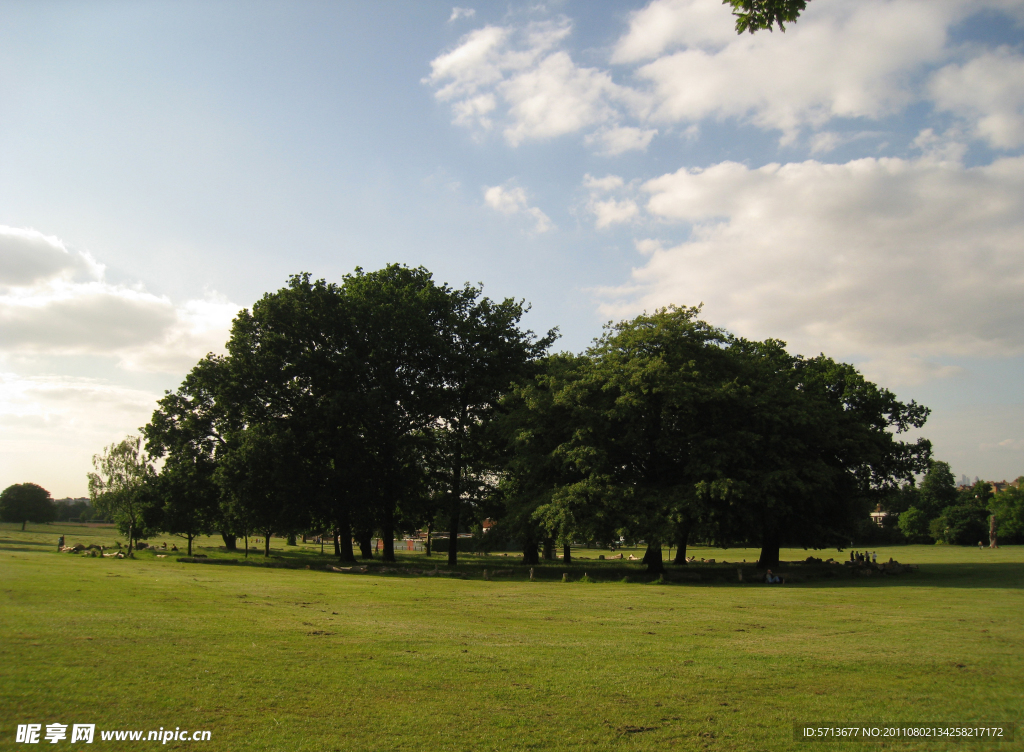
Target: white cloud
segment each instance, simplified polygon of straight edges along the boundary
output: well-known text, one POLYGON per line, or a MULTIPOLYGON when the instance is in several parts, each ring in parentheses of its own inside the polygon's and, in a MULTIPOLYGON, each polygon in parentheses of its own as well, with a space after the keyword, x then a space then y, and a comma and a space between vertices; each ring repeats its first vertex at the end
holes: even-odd
POLYGON ((463 37, 459 46, 431 61, 432 74, 423 81, 436 85, 446 82, 434 95, 440 100, 446 101, 474 95, 479 88, 501 81, 507 64, 504 59, 504 43, 509 33, 508 29, 489 25, 473 31, 463 37))
POLYGON ((7 286, 30 285, 38 281, 56 278, 66 280, 83 277, 97 279, 103 275, 103 268, 87 253, 71 253, 59 238, 45 235, 33 229, 18 228, 0 225, 0 289, 7 286))
MULTIPOLYGON (((422 81, 435 87, 438 100, 452 103, 455 124, 489 130, 496 115, 504 121, 503 135, 510 145, 516 146, 525 141, 548 139, 617 121, 625 110, 639 107, 643 95, 615 83, 608 71, 577 66, 568 53, 560 47, 571 33, 572 24, 561 16, 553 20, 532 23, 522 28, 487 26, 465 35, 456 47, 431 61, 431 74, 422 81)), ((623 128, 609 127, 597 141, 608 154, 646 147, 654 133, 627 126, 623 128)))
POLYGON ((611 199, 593 201, 589 206, 590 210, 595 214, 596 218, 595 224, 598 229, 602 229, 614 224, 626 222, 638 216, 639 209, 636 203, 631 199, 619 200, 611 199))
POLYGON ((631 63, 656 58, 667 50, 684 46, 708 46, 720 48, 735 40, 734 18, 727 12, 723 13, 722 4, 717 0, 656 0, 632 15, 628 32, 617 42, 611 58, 612 63, 631 63))
POLYGON ((941 69, 932 76, 928 87, 938 109, 953 112, 970 120, 973 124, 974 135, 987 141, 994 147, 1005 149, 1015 148, 1024 144, 1024 56, 1005 46, 991 52, 985 52, 962 65, 952 64, 941 69))
POLYGON ((453 22, 461 18, 471 18, 475 16, 476 11, 472 8, 453 7, 449 20, 449 23, 453 22))
MULTIPOLYGON (((487 131, 498 121, 509 145, 583 132, 587 143, 607 155, 646 149, 660 124, 694 127, 701 121, 734 119, 763 129, 781 131, 783 143, 794 143, 803 129, 824 130, 834 119, 878 119, 903 111, 907 106, 933 98, 937 107, 970 119, 976 135, 1006 149, 1024 142, 1024 57, 1008 48, 993 52, 951 46, 948 31, 963 19, 986 8, 1024 16, 1020 3, 1003 0, 834 0, 812 3, 787 33, 734 34, 733 18, 718 0, 655 0, 630 17, 629 26, 615 44, 609 60, 626 83, 619 83, 608 69, 578 66, 567 48, 573 25, 564 17, 520 27, 487 25, 464 36, 454 48, 435 58, 425 82, 435 87, 437 99, 451 103, 455 124, 487 131), (950 60, 973 54, 965 63, 949 64, 950 60)), ((812 154, 828 153, 844 139, 833 129, 811 138, 812 154)))
POLYGON ((646 151, 653 137, 658 133, 657 129, 645 129, 629 126, 617 126, 609 128, 604 128, 585 137, 584 142, 589 145, 597 144, 601 147, 600 152, 611 157, 632 150, 646 151))
POLYGON ((587 208, 596 217, 595 226, 599 229, 604 229, 612 225, 630 221, 639 216, 640 210, 635 200, 630 197, 619 199, 605 195, 611 192, 619 192, 627 188, 620 176, 610 175, 603 178, 595 178, 589 174, 585 174, 583 184, 590 192, 587 208))
MULTIPOLYGON (((887 2, 880 0, 837 0, 809 5, 803 17, 783 34, 732 35, 725 44, 720 34, 701 35, 689 30, 675 41, 685 49, 661 57, 640 68, 637 74, 653 87, 656 104, 652 118, 666 122, 691 122, 709 118, 746 118, 761 128, 782 130, 788 140, 803 126, 819 127, 834 117, 879 117, 897 111, 916 98, 913 77, 927 65, 943 58, 948 27, 957 16, 957 3, 926 0, 887 2)), ((710 8, 712 0, 699 3, 665 3, 676 16, 685 15, 693 5, 710 8)), ((636 47, 628 33, 617 54, 636 47)))
POLYGON ((592 68, 578 68, 567 53, 560 51, 544 57, 536 66, 513 77, 501 85, 500 90, 508 104, 512 123, 503 131, 507 141, 514 146, 527 139, 544 139, 575 132, 591 125, 606 122, 615 116, 616 112, 610 101, 615 99, 619 89, 608 73, 592 68))
POLYGON ((117 357, 122 367, 132 370, 185 371, 209 350, 223 350, 231 320, 240 307, 215 297, 176 305, 165 297, 104 281, 103 268, 87 254, 69 250, 61 240, 30 230, 2 227, 0 233, 3 282, 7 285, 0 293, 0 353, 26 355, 59 355, 84 354, 117 357))
POLYGON ((487 187, 484 191, 484 198, 486 205, 506 215, 525 214, 534 220, 534 232, 541 233, 553 229, 554 225, 546 214, 538 208, 529 205, 526 193, 523 188, 507 185, 487 187))
POLYGON ((1024 451, 1024 440, 1005 439, 1001 441, 989 443, 983 443, 978 446, 982 451, 989 451, 993 450, 1000 451, 1005 451, 1020 452, 1024 451))
POLYGON ((921 360, 953 356, 997 356, 1024 353, 1024 158, 1006 158, 980 168, 924 157, 917 160, 863 159, 841 164, 803 163, 767 165, 756 170, 729 161, 701 170, 680 170, 644 183, 648 214, 665 222, 690 224, 690 239, 671 248, 648 247, 649 259, 633 273, 632 283, 610 292, 603 313, 621 316, 664 305, 705 303, 707 318, 746 336, 787 338, 798 352, 822 352, 871 361, 875 372, 901 373, 906 381, 954 373, 921 360))

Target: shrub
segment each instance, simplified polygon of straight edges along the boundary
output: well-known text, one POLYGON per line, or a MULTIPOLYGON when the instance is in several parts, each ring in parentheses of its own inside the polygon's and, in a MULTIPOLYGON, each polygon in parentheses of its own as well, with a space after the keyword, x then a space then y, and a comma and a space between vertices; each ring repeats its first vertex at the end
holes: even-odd
POLYGON ((960 504, 945 508, 940 516, 934 521, 932 529, 933 533, 937 533, 936 537, 946 543, 960 545, 972 545, 980 542, 988 543, 989 525, 988 521, 989 513, 987 509, 973 504, 960 504))

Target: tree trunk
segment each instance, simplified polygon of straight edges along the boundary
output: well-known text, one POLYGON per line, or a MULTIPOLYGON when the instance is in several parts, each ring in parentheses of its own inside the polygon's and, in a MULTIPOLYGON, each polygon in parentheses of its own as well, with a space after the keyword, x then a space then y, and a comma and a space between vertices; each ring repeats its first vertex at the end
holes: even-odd
POLYGON ((192 545, 194 536, 190 534, 187 534, 187 546, 188 556, 191 557, 192 555, 192 545))
POLYGON ((554 540, 550 538, 545 538, 543 542, 543 556, 544 560, 552 561, 555 557, 554 552, 554 540))
POLYGON ((237 536, 228 534, 223 532, 222 531, 221 536, 224 542, 226 550, 231 551, 237 551, 237 536))
MULTIPOLYGON (((450 510, 449 527, 449 541, 447 562, 449 566, 455 566, 457 563, 457 549, 458 533, 460 524, 461 502, 461 485, 458 479, 453 479, 450 510)), ((461 469, 458 474, 461 475, 461 469)))
POLYGON ((335 552, 335 556, 340 559, 341 555, 340 538, 340 532, 336 527, 333 531, 334 546, 335 552))
POLYGON ((462 442, 463 436, 463 430, 466 420, 466 409, 464 405, 460 411, 459 421, 455 427, 456 432, 456 440, 455 453, 452 469, 451 507, 449 527, 449 540, 448 565, 454 567, 457 563, 457 543, 460 524, 461 502, 461 484, 463 469, 462 442))
POLYGON ((23 522, 21 530, 23 532, 25 531, 27 520, 23 520, 23 522))
POLYGON ((265 531, 264 544, 265 548, 264 555, 265 557, 269 557, 269 539, 272 531, 265 531))
POLYGON ((248 558, 249 553, 248 540, 248 536, 247 531, 244 535, 245 557, 246 558, 248 558))
POLYGON ((432 552, 431 547, 431 540, 433 521, 432 516, 427 525, 427 533, 425 547, 426 556, 430 557, 432 552))
POLYGON ((524 558, 523 563, 533 565, 539 564, 538 544, 535 538, 531 533, 525 536, 523 548, 523 554, 524 558))
POLYGON ((642 561, 647 567, 649 573, 655 573, 660 574, 665 572, 662 547, 660 541, 651 541, 648 545, 642 561))
POLYGON ((688 517, 684 517, 677 525, 676 530, 676 543, 678 547, 676 555, 673 563, 679 565, 686 565, 686 555, 691 525, 688 517))
POLYGON ((385 501, 382 515, 381 538, 383 546, 382 557, 382 561, 387 562, 396 562, 394 550, 394 502, 388 492, 388 497, 385 501))
POLYGON ((347 519, 343 519, 339 523, 337 530, 338 550, 338 555, 339 561, 355 563, 356 559, 353 551, 352 542, 352 534, 351 527, 347 519))
POLYGON ((360 555, 362 559, 373 559, 372 535, 372 531, 368 530, 366 531, 361 531, 357 534, 357 538, 360 548, 360 555))
POLYGON ((133 548, 134 538, 134 526, 130 524, 129 526, 128 537, 129 541, 127 555, 130 556, 132 552, 133 548))
POLYGON ((763 536, 762 545, 759 559, 756 565, 758 569, 766 569, 779 566, 780 546, 778 532, 773 529, 771 530, 766 530, 763 536))
POLYGON ((568 542, 563 545, 563 560, 565 564, 571 564, 571 546, 568 542))

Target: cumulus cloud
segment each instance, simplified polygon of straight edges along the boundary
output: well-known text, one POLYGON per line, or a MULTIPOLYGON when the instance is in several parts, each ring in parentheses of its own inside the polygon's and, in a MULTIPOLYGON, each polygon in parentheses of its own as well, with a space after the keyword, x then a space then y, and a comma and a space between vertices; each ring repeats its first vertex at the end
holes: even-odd
POLYGON ((541 233, 553 229, 554 225, 550 219, 542 210, 537 207, 529 205, 526 193, 523 188, 507 184, 484 188, 484 195, 485 204, 505 215, 525 214, 534 220, 534 232, 541 233))
MULTIPOLYGON (((879 117, 897 111, 915 99, 914 76, 926 65, 943 59, 947 28, 958 17, 956 3, 931 2, 873 2, 869 0, 838 0, 828 3, 811 4, 801 20, 782 34, 733 35, 724 46, 719 34, 699 35, 688 29, 676 42, 685 48, 659 57, 639 69, 638 75, 653 87, 656 104, 652 119, 668 122, 692 122, 707 118, 743 118, 762 128, 782 130, 788 141, 804 126, 819 127, 832 118, 879 117)), ((677 15, 686 15, 694 6, 719 5, 712 0, 689 3, 668 3, 677 15)), ((638 46, 634 44, 619 48, 619 55, 638 46)))
POLYGON ((454 123, 486 132, 498 121, 510 146, 579 132, 598 152, 609 156, 646 148, 661 125, 691 127, 703 121, 731 119, 781 133, 783 143, 794 143, 803 129, 827 131, 811 141, 812 153, 826 153, 841 143, 837 132, 826 128, 834 119, 879 119, 904 110, 910 104, 930 99, 939 107, 969 120, 976 135, 1003 149, 1024 143, 1024 58, 1013 50, 967 52, 950 44, 949 29, 970 15, 986 8, 1021 14, 1019 5, 1003 0, 836 0, 812 4, 784 34, 735 35, 732 17, 717 0, 655 0, 633 15, 611 53, 608 68, 579 66, 567 49, 573 25, 565 17, 521 26, 485 26, 464 36, 454 48, 436 57, 424 82, 436 88, 435 97, 452 105, 454 123), (967 62, 948 64, 966 54, 967 62))
MULTIPOLYGON (((571 33, 572 25, 565 17, 532 23, 522 27, 501 27, 489 25, 466 34, 454 48, 431 60, 431 74, 422 81, 435 87, 437 100, 451 103, 455 124, 487 130, 492 127, 494 115, 499 114, 504 122, 503 135, 509 144, 515 146, 529 140, 547 139, 618 121, 625 108, 634 107, 642 98, 641 94, 615 83, 609 73, 598 68, 578 66, 561 46, 571 33)), ((629 127, 618 133, 613 124, 599 142, 608 153, 645 148, 654 134, 629 127)))
POLYGON ((617 126, 602 129, 585 137, 584 142, 589 145, 598 145, 600 153, 611 156, 634 150, 645 151, 653 138, 658 133, 657 129, 645 129, 629 126, 617 126))
POLYGON ((607 194, 612 193, 621 193, 632 186, 627 187, 621 177, 612 174, 599 179, 588 174, 584 176, 583 184, 589 191, 589 198, 587 204, 587 210, 595 216, 595 226, 599 229, 604 229, 614 224, 628 222, 639 216, 640 210, 635 200, 631 197, 619 198, 607 194))
POLYGON ((667 50, 688 46, 707 46, 720 49, 736 41, 734 19, 727 13, 723 14, 721 4, 715 0, 655 0, 641 10, 632 14, 628 30, 616 43, 611 59, 612 63, 633 63, 658 57, 667 50))
POLYGON ((812 161, 756 168, 726 161, 704 169, 683 169, 648 181, 641 188, 650 217, 690 229, 688 240, 668 248, 647 242, 648 261, 634 271, 631 283, 607 292, 604 313, 620 316, 664 305, 705 302, 708 318, 746 336, 787 338, 799 352, 823 352, 870 361, 876 373, 886 369, 909 382, 954 373, 927 360, 951 356, 997 356, 1024 353, 1024 215, 1024 158, 1003 158, 987 166, 966 168, 961 163, 925 157, 917 159, 862 159, 836 165, 812 161))
POLYGON ((988 141, 995 148, 1010 149, 1024 145, 1024 56, 1006 46, 993 51, 984 53, 963 64, 951 64, 936 72, 929 81, 929 90, 938 108, 958 114, 971 122, 974 136, 988 141))
POLYGON ((239 307, 216 297, 177 305, 165 297, 105 281, 102 267, 85 253, 68 249, 60 239, 31 230, 0 227, 0 285, 0 353, 27 355, 55 355, 84 354, 118 357, 121 366, 133 370, 184 371, 210 350, 221 350, 226 339, 230 322, 239 307))
POLYGON ((83 277, 97 279, 103 275, 103 268, 86 252, 71 253, 57 237, 45 235, 33 229, 11 227, 0 225, 0 289, 10 286, 28 285, 50 279, 68 280, 83 277))

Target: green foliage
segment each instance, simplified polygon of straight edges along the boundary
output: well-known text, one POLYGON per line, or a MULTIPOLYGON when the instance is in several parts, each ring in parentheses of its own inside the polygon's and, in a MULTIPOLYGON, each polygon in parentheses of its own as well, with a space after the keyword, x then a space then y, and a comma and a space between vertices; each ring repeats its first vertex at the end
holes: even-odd
POLYGON ((993 498, 994 493, 991 484, 985 481, 977 481, 974 485, 959 492, 954 503, 971 506, 987 507, 993 498))
POLYGON ((956 480, 948 463, 940 461, 934 461, 929 464, 928 471, 923 478, 920 485, 917 506, 933 518, 939 515, 946 507, 956 503, 958 498, 956 487, 956 480))
POLYGON ((1011 486, 997 494, 989 501, 989 510, 996 515, 997 523, 997 534, 1000 544, 1007 543, 1024 543, 1024 488, 1011 486))
POLYGON ((899 515, 899 528, 909 543, 927 543, 932 542, 929 526, 931 521, 927 513, 919 508, 913 506, 899 515))
POLYGON ((807 0, 722 0, 724 5, 730 5, 733 9, 733 15, 737 17, 736 24, 737 35, 746 31, 752 34, 756 31, 766 29, 771 31, 776 23, 781 31, 785 31, 785 23, 795 22, 806 6, 807 0))
POLYGON ((100 513, 109 515, 129 541, 128 553, 131 553, 135 540, 145 535, 144 520, 145 511, 154 505, 151 482, 155 474, 150 458, 142 448, 142 438, 138 436, 128 436, 119 443, 108 446, 102 454, 93 455, 94 472, 88 474, 88 485, 91 502, 100 513))
POLYGON ((940 516, 932 522, 931 530, 933 537, 946 543, 957 545, 974 545, 980 542, 987 545, 989 541, 989 513, 987 509, 974 503, 968 503, 949 506, 945 508, 940 516))
POLYGON ((30 483, 14 484, 0 492, 0 520, 8 522, 21 522, 23 530, 27 522, 42 523, 49 522, 56 519, 57 513, 56 507, 48 491, 37 484, 30 483))

